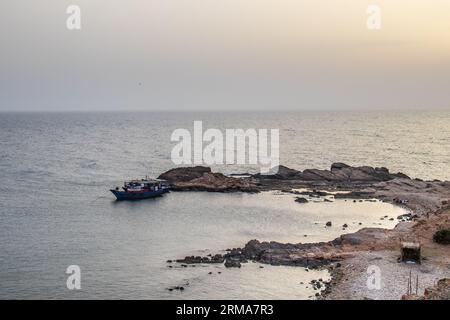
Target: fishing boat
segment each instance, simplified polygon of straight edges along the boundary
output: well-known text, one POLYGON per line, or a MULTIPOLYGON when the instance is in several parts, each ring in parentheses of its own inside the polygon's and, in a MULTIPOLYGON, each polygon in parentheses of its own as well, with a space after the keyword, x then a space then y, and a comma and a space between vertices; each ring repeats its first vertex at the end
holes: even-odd
POLYGON ((168 184, 165 180, 155 179, 147 179, 125 181, 121 191, 118 186, 114 189, 109 189, 116 197, 117 201, 128 200, 138 200, 152 198, 156 197, 161 196, 165 193, 169 192, 168 184))

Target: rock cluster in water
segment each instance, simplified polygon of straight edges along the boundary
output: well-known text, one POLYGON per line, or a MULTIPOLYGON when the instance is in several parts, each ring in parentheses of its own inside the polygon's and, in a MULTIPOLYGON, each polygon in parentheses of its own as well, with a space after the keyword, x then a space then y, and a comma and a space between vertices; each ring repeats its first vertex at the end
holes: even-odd
MULTIPOLYGON (((379 168, 375 168, 368 166, 353 167, 342 163, 333 163, 330 170, 308 169, 301 171, 296 170, 281 165, 275 168, 276 173, 267 175, 255 174, 242 178, 227 176, 220 173, 211 172, 211 168, 202 166, 174 168, 160 175, 158 178, 166 180, 171 184, 173 190, 182 191, 190 190, 193 191, 205 191, 228 192, 238 191, 249 192, 257 192, 268 188, 277 189, 282 189, 283 184, 288 187, 292 185, 294 181, 308 185, 350 185, 367 184, 392 180, 396 178, 411 179, 402 173, 391 174, 388 169, 383 167, 379 168)), ((319 197, 329 195, 324 191, 312 190, 299 193, 303 195, 308 195, 312 197, 319 197)))
POLYGON ((299 171, 280 165, 277 172, 272 175, 265 175, 257 174, 253 176, 263 179, 296 180, 309 181, 349 182, 369 182, 386 181, 398 178, 405 178, 409 179, 409 177, 402 173, 398 173, 394 174, 390 173, 388 169, 384 167, 375 167, 365 166, 353 167, 343 163, 332 163, 330 170, 311 169, 307 169, 303 171, 299 171))
POLYGON ((157 179, 163 179, 171 183, 171 189, 177 191, 204 191, 227 192, 234 192, 238 191, 245 192, 259 192, 257 187, 251 180, 226 176, 221 173, 213 173, 209 167, 204 167, 199 166, 195 167, 185 167, 172 169, 160 175, 157 179))

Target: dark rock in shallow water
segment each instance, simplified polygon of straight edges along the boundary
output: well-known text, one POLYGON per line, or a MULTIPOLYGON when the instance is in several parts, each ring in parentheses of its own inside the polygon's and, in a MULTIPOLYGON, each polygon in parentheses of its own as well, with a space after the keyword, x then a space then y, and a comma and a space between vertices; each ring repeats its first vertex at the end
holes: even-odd
MULTIPOLYGON (((202 262, 202 258, 199 256, 187 256, 183 259, 179 259, 175 261, 179 263, 189 264, 200 263, 202 262)), ((182 266, 184 266, 183 264, 182 266)))
POLYGON ((175 287, 170 287, 166 289, 170 291, 176 290, 183 291, 186 289, 182 286, 173 286, 175 287))
POLYGON ((227 258, 225 261, 225 267, 230 268, 235 267, 240 268, 241 266, 241 264, 239 260, 237 259, 231 258, 227 258))
POLYGON ((315 190, 313 190, 313 194, 319 197, 323 197, 329 195, 329 193, 325 191, 315 190))
POLYGON ((211 259, 211 263, 223 263, 224 261, 224 257, 222 256, 223 255, 218 254, 214 255, 211 259))
POLYGON ((263 245, 257 240, 250 240, 245 246, 243 250, 244 255, 247 259, 258 260, 262 251, 269 248, 269 246, 267 245, 263 245))
POLYGON ((224 258, 221 254, 217 254, 209 258, 210 257, 191 256, 187 256, 183 259, 179 259, 175 262, 186 264, 191 264, 210 263, 222 263, 224 262, 224 258))
POLYGON ((303 195, 307 195, 311 197, 317 198, 322 197, 324 197, 331 194, 327 193, 329 192, 317 190, 313 190, 311 191, 306 191, 298 192, 298 194, 303 195))
POLYGON ((305 198, 301 197, 297 197, 295 200, 295 202, 300 203, 308 203, 308 200, 305 198))

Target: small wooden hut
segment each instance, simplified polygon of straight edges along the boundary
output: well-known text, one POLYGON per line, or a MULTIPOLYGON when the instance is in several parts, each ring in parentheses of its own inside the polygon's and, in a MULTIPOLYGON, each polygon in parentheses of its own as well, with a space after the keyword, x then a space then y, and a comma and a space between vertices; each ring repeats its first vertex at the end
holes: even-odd
POLYGON ((420 243, 414 242, 402 242, 401 245, 401 261, 404 262, 410 262, 421 263, 421 247, 420 243))

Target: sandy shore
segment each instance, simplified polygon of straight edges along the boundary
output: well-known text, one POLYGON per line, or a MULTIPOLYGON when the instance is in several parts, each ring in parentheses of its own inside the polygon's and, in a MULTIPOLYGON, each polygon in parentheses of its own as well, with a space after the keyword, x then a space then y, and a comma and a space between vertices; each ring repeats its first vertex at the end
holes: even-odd
MULTIPOLYGON (((405 228, 406 235, 419 241, 422 246, 422 264, 414 264, 399 263, 398 259, 400 255, 400 245, 390 245, 387 241, 385 249, 382 245, 372 250, 364 250, 356 252, 350 257, 341 262, 341 268, 334 268, 331 272, 333 278, 329 292, 324 295, 324 299, 400 299, 407 293, 408 281, 411 272, 413 285, 413 294, 416 290, 416 282, 418 278, 418 295, 423 295, 425 290, 436 285, 438 280, 445 278, 450 278, 450 247, 446 245, 441 245, 434 242, 432 238, 435 231, 444 228, 450 228, 450 209, 444 209, 437 212, 432 217, 420 219, 405 228), (380 269, 381 289, 372 289, 366 284, 369 277, 368 270, 369 266, 376 266, 380 269)), ((392 240, 399 235, 395 230, 391 235, 392 240)))

